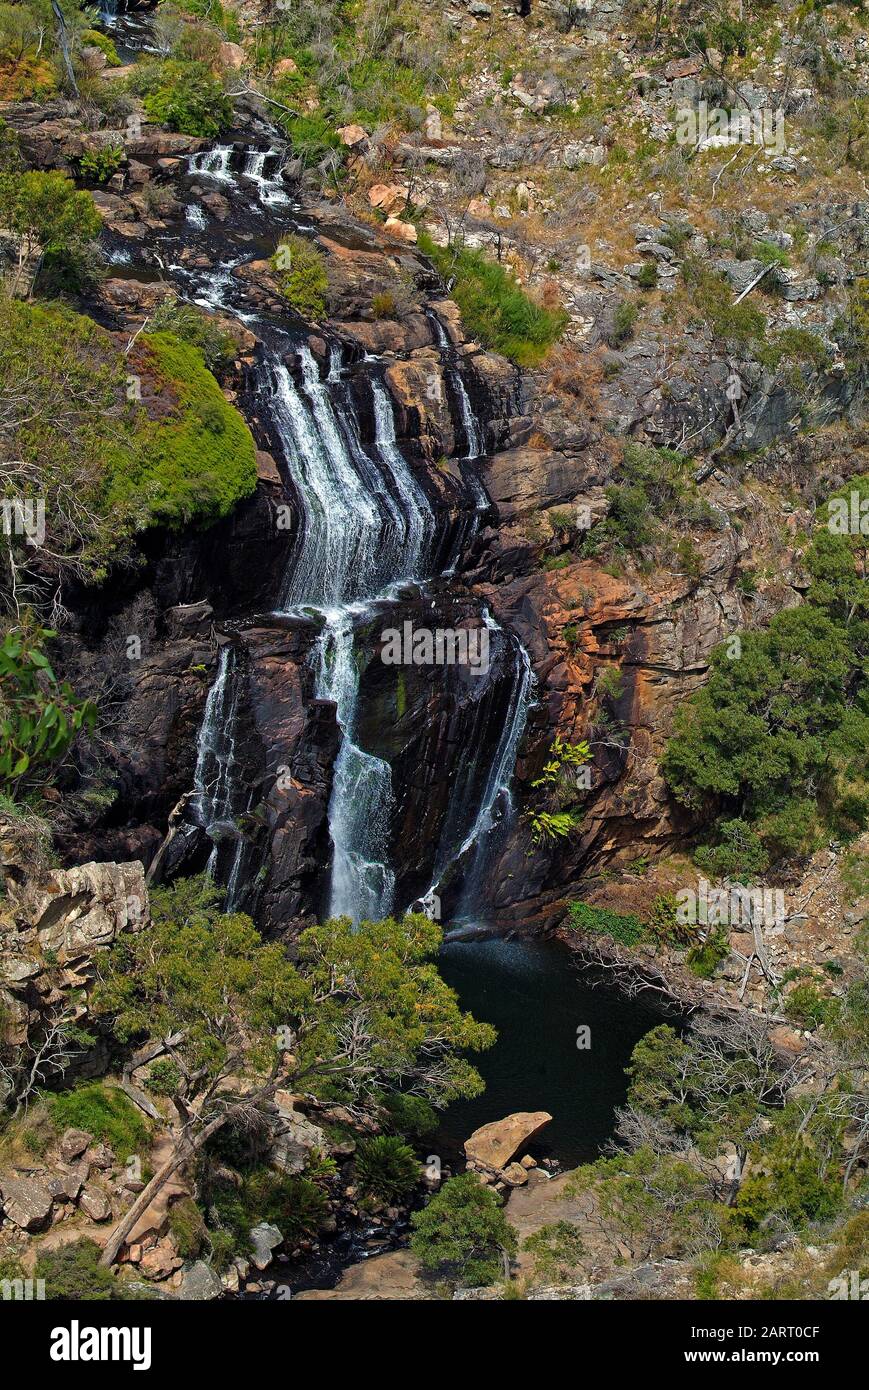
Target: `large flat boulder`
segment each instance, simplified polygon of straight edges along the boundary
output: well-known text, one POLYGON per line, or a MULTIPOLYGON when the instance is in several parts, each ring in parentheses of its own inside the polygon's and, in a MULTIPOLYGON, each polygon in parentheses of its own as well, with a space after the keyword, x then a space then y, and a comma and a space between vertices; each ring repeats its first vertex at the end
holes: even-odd
POLYGON ((38 1231, 49 1223, 52 1210, 52 1196, 45 1184, 34 1177, 4 1175, 0 1181, 0 1197, 5 1218, 13 1224, 26 1231, 38 1231))
POLYGON ((477 1129, 464 1144, 465 1156, 469 1161, 490 1169, 499 1170, 504 1168, 518 1151, 540 1132, 554 1118, 547 1112, 516 1112, 501 1120, 489 1123, 477 1129))

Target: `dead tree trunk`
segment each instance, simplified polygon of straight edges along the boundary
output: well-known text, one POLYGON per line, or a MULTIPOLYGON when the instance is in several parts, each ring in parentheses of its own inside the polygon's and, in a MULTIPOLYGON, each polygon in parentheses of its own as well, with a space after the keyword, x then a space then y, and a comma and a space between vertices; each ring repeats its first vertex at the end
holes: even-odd
POLYGON ((193 1139, 182 1133, 171 1156, 154 1175, 112 1232, 103 1251, 100 1261, 101 1266, 108 1267, 113 1264, 127 1237, 139 1218, 147 1209, 166 1183, 178 1169, 186 1163, 202 1148, 209 1138, 225 1124, 228 1116, 223 1114, 208 1123, 193 1139))

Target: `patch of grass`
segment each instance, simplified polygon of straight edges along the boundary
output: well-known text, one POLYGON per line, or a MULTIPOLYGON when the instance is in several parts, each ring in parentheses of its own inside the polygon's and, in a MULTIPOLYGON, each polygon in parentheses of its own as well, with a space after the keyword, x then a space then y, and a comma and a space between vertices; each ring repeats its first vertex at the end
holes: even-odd
POLYGON ((683 263, 683 274, 691 292, 695 307, 715 337, 723 342, 745 347, 762 344, 766 338, 767 322, 764 314, 747 299, 735 305, 731 286, 724 276, 712 271, 691 257, 686 257, 683 263))
POLYGON ((202 352, 205 363, 210 372, 214 372, 225 366, 236 357, 235 341, 210 315, 197 306, 168 296, 155 310, 149 324, 151 332, 169 332, 182 341, 194 346, 202 352))
POLYGON ((609 936, 617 943, 629 947, 637 945, 643 938, 645 929, 639 918, 634 914, 623 914, 575 900, 569 905, 568 916, 569 925, 577 931, 609 936))
POLYGON ((804 1028, 813 1029, 828 1021, 831 1017, 835 1006, 834 1001, 824 994, 813 984, 806 982, 795 987, 788 995, 785 1001, 783 1010, 787 1017, 804 1028))
POLYGON ((153 375, 157 395, 172 403, 165 417, 142 426, 135 456, 113 474, 109 501, 139 509, 141 526, 157 522, 174 526, 195 521, 210 523, 228 515, 239 500, 251 493, 256 485, 256 458, 253 438, 242 416, 225 399, 198 348, 164 331, 142 336, 137 345, 144 356, 143 369, 153 375))
POLYGON ((482 252, 463 247, 439 248, 427 233, 420 232, 418 247, 433 263, 445 280, 453 282, 451 293, 459 307, 467 329, 484 346, 502 354, 521 366, 532 366, 540 362, 564 330, 569 317, 562 310, 546 308, 535 303, 512 278, 502 265, 487 259, 482 252))
POLYGON ((169 1229, 181 1257, 185 1260, 195 1259, 201 1250, 207 1238, 206 1226, 201 1213, 192 1198, 186 1197, 173 1203, 169 1211, 169 1229))
POLYGON ((68 1128, 82 1129, 110 1147, 122 1163, 132 1154, 142 1152, 149 1144, 149 1126, 144 1116, 120 1089, 100 1083, 94 1082, 51 1096, 47 1101, 51 1120, 60 1134, 68 1128))
POLYGON ((132 1290, 107 1269, 100 1266, 101 1249, 93 1240, 83 1239, 57 1249, 40 1254, 36 1266, 36 1277, 45 1281, 45 1292, 47 1301, 140 1301, 149 1299, 149 1294, 143 1290, 132 1290))
POLYGON ((272 264, 277 274, 281 292, 290 304, 303 318, 319 321, 326 315, 329 284, 325 258, 312 243, 297 235, 287 234, 280 242, 272 259, 272 264))
POLYGON ((705 941, 689 948, 686 957, 686 962, 690 970, 701 979, 712 979, 718 966, 729 954, 729 942, 726 932, 718 931, 709 935, 705 941))

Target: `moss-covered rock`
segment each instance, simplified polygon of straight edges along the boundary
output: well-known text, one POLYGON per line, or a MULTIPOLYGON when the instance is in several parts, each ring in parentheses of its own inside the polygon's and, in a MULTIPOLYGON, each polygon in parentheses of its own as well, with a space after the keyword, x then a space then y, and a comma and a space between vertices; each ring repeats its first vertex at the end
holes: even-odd
POLYGON ((139 375, 143 399, 150 419, 140 423, 134 454, 114 469, 108 500, 134 509, 140 527, 157 522, 174 526, 196 521, 210 523, 228 515, 239 500, 253 491, 256 483, 255 443, 239 411, 227 402, 205 363, 201 350, 165 331, 140 337, 135 358, 130 360, 134 376, 139 375))

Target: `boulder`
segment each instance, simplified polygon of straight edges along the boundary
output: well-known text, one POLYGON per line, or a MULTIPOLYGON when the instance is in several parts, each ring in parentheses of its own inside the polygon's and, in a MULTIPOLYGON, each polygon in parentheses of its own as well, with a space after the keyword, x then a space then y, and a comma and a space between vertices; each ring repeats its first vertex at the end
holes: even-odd
POLYGON ((64 1132, 60 1142, 60 1152, 63 1159, 67 1162, 71 1162, 78 1158, 85 1152, 92 1140, 92 1136, 82 1129, 70 1128, 64 1132))
POLYGON ((166 1278, 182 1266, 183 1262, 171 1240, 164 1238, 151 1248, 142 1252, 138 1261, 141 1272, 149 1279, 161 1280, 166 1278))
POLYGON ((185 1301, 207 1301, 218 1298, 222 1295, 223 1291, 221 1280, 215 1271, 203 1261, 196 1261, 184 1270, 178 1290, 177 1297, 185 1301))
POLYGON ((280 1130, 273 1146, 270 1157, 273 1165, 290 1174, 299 1174, 304 1171, 312 1151, 316 1150, 324 1154, 329 1151, 329 1142, 323 1130, 309 1120, 307 1116, 295 1109, 290 1096, 285 1092, 278 1092, 275 1099, 280 1119, 280 1130))
POLYGON ((524 1186, 528 1181, 528 1172, 524 1166, 520 1163, 512 1162, 503 1171, 503 1179, 508 1186, 513 1187, 524 1186))
POLYGON ((282 1243, 283 1237, 280 1229, 269 1223, 263 1222, 252 1228, 249 1233, 253 1249, 251 1259, 256 1268, 262 1271, 271 1263, 273 1250, 282 1243))
POLYGON ((108 1220, 112 1214, 111 1204, 107 1196, 100 1189, 93 1187, 85 1187, 78 1200, 79 1207, 92 1221, 101 1222, 108 1220))
POLYGON ((396 238, 407 242, 413 244, 417 243, 417 232, 415 227, 410 223, 401 221, 394 217, 388 217, 384 225, 384 230, 389 234, 396 238))
POLYGON ((498 1121, 492 1122, 477 1129, 464 1144, 466 1158, 488 1169, 503 1170, 519 1149, 524 1146, 552 1121, 552 1116, 547 1112, 516 1112, 498 1121))
POLYGON ((700 62, 692 58, 674 59, 666 64, 664 70, 664 77, 668 82, 698 74, 701 70, 700 62))
POLYGON ((295 74, 298 70, 297 64, 291 57, 286 57, 279 60, 274 66, 272 70, 272 76, 277 77, 286 76, 295 74))
POLYGON ((394 214, 402 211, 407 203, 408 193, 407 189, 399 185, 390 185, 379 183, 369 188, 368 199, 372 207, 377 208, 389 214, 394 214))
POLYGON ((245 49, 239 44, 227 41, 222 41, 219 46, 218 55, 221 66, 228 69, 237 71, 243 67, 246 61, 245 49))
POLYGON ((337 132, 343 144, 349 148, 353 148, 362 144, 367 140, 368 136, 364 128, 357 124, 351 124, 346 126, 338 128, 337 132))
POLYGON ((574 170, 585 164, 600 166, 606 162, 606 150, 604 146, 592 144, 572 144, 565 147, 564 156, 564 164, 567 169, 574 170))
POLYGON ((54 1200, 62 1202, 75 1202, 81 1192, 84 1180, 81 1172, 71 1169, 67 1171, 58 1170, 51 1174, 47 1182, 47 1188, 54 1200))
POLYGON ((802 1037, 793 1029, 785 1025, 777 1025, 768 1032, 768 1038, 771 1045, 778 1051, 799 1055, 805 1051, 806 1045, 802 1037))
POLYGON ((31 1232, 43 1229, 49 1222, 52 1210, 52 1196, 46 1185, 35 1177, 3 1175, 0 1179, 0 1192, 3 1212, 6 1219, 23 1230, 31 1232))

